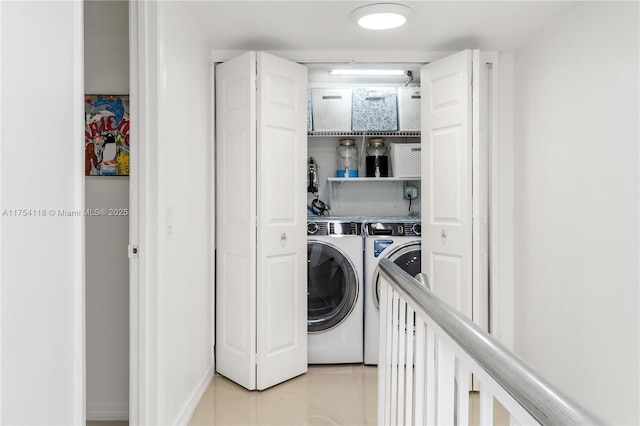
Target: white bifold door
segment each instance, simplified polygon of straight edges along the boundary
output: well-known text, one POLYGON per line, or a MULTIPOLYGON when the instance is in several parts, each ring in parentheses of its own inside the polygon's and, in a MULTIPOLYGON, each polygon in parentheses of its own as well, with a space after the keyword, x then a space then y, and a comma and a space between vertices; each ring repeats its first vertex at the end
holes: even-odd
MULTIPOLYGON (((487 145, 485 123, 480 121, 480 91, 473 87, 473 75, 484 71, 478 64, 481 55, 478 51, 466 50, 425 65, 421 68, 422 172, 422 271, 428 275, 433 290, 441 299, 481 325, 485 325, 487 320, 473 313, 473 299, 486 296, 486 291, 473 291, 475 281, 477 288, 485 288, 487 276, 486 263, 487 245, 486 222, 486 197, 487 145)), ((476 78, 476 87, 481 78, 476 78)))
POLYGON ((306 372, 307 364, 306 196, 307 118, 307 70, 304 66, 261 52, 249 52, 216 66, 216 237, 216 371, 250 390, 264 389, 306 372))

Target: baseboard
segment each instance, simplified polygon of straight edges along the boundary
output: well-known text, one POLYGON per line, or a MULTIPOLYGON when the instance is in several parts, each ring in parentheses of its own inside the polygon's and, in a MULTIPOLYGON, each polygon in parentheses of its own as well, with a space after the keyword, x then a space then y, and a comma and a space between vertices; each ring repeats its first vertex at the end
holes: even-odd
POLYGON ((88 403, 86 409, 86 420, 97 421, 129 421, 129 404, 105 403, 88 403))
POLYGON ((214 368, 212 364, 204 375, 190 396, 173 424, 176 425, 188 425, 201 399, 209 385, 214 375, 214 368))

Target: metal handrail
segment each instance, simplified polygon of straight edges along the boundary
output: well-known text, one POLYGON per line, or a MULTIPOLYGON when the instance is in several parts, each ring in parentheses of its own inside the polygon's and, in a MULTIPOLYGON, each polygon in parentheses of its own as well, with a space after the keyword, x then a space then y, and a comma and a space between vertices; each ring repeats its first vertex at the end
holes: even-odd
POLYGON ((393 288, 404 298, 411 301, 437 324, 443 330, 509 394, 542 425, 602 425, 607 424, 550 384, 492 336, 481 329, 462 314, 445 303, 394 263, 387 259, 381 259, 379 265, 381 272, 393 288))

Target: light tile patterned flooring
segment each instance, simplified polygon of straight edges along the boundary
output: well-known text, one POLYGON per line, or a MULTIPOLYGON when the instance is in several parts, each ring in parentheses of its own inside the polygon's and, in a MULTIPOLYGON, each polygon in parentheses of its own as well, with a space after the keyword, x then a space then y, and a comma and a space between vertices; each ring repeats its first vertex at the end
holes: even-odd
POLYGON ((249 391, 221 376, 215 375, 199 404, 190 423, 192 426, 201 425, 376 425, 377 409, 377 368, 360 365, 341 365, 339 366, 310 366, 308 373, 264 391, 249 391))
MULTIPOLYGON (((332 425, 361 426, 377 424, 377 368, 356 364, 309 367, 308 373, 271 388, 264 391, 249 391, 219 375, 215 376, 201 399, 189 424, 190 426, 213 425, 332 425)), ((470 425, 478 425, 479 401, 477 392, 471 392, 470 397, 470 425)), ((494 402, 494 425, 509 425, 508 415, 499 403, 494 402)), ((127 426, 129 422, 87 422, 87 426, 127 426)))

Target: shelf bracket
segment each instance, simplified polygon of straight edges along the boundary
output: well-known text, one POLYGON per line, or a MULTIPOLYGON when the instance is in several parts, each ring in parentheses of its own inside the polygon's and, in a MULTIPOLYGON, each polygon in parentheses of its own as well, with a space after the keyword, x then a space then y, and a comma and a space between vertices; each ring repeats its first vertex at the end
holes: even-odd
POLYGON ((340 182, 328 181, 328 184, 329 198, 331 201, 340 199, 340 191, 342 184, 342 182, 340 182), (334 186, 337 182, 337 185, 334 189, 334 186))

